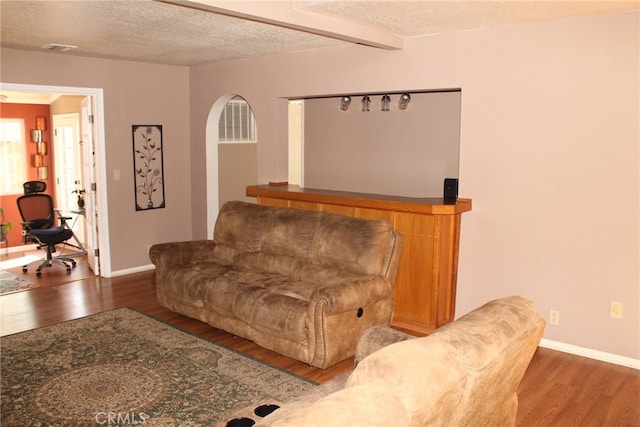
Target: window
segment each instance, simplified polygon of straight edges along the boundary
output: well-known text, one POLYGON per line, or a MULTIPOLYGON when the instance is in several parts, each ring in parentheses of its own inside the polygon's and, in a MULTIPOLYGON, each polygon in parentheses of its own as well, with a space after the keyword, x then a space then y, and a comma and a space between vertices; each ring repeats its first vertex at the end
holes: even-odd
POLYGON ((23 193, 23 184, 27 179, 27 168, 26 151, 24 135, 24 121, 20 119, 0 119, 0 195, 20 194, 23 193))
POLYGON ((236 96, 229 101, 225 106, 221 114, 219 124, 219 141, 224 142, 256 142, 256 127, 254 114, 250 106, 243 98, 236 96))

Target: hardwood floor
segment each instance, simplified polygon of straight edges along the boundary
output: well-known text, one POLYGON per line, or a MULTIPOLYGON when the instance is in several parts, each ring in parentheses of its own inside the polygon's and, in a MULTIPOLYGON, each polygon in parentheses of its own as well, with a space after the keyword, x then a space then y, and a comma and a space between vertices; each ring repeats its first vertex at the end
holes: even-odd
MULTIPOLYGON (((29 278, 41 285, 33 289, 0 296, 0 337, 104 311, 126 306, 169 323, 181 329, 253 356, 269 363, 320 383, 351 368, 353 360, 349 359, 326 370, 315 368, 262 348, 250 342, 167 310, 158 304, 155 297, 154 275, 153 271, 107 279, 93 276, 84 260, 79 260, 78 267, 69 275, 61 268, 46 269, 39 280, 31 272, 29 278)), ((542 348, 539 347, 519 388, 519 407, 517 426, 640 426, 640 371, 542 348)), ((23 275, 20 267, 8 270, 17 275, 23 275)))

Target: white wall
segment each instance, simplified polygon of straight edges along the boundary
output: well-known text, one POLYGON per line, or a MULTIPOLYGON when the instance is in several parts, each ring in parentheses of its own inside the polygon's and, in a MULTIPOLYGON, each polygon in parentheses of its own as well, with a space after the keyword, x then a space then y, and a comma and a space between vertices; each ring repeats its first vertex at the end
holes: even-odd
MULTIPOLYGON (((279 181, 287 179, 287 97, 396 90, 462 88, 460 179, 460 196, 473 198, 473 211, 463 216, 456 313, 460 315, 493 298, 516 294, 532 299, 545 318, 551 308, 560 311, 560 325, 546 327, 546 339, 640 360, 639 209, 639 14, 634 12, 600 17, 588 17, 550 23, 522 25, 409 39, 403 51, 383 51, 361 46, 330 48, 215 64, 191 69, 191 160, 194 177, 204 173, 204 132, 207 114, 216 99, 226 93, 238 93, 251 104, 258 122, 258 182, 279 181), (624 319, 609 319, 610 299, 624 302, 624 319)), ((192 203, 194 238, 206 236, 206 206, 199 194, 206 194, 202 180, 193 179, 192 203)))

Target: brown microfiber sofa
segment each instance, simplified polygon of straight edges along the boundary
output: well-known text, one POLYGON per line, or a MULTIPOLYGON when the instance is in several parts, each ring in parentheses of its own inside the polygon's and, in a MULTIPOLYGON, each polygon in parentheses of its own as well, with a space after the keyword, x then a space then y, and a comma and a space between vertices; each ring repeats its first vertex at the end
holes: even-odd
POLYGON ((329 427, 356 426, 407 427, 419 426, 484 427, 491 426, 502 427, 515 425, 518 403, 517 389, 540 341, 545 324, 532 302, 520 297, 514 296, 491 301, 457 320, 438 329, 427 337, 415 338, 387 327, 375 327, 365 332, 359 343, 355 359, 359 362, 352 372, 348 372, 322 385, 294 401, 283 404, 281 408, 262 418, 253 413, 253 406, 240 411, 230 418, 233 422, 223 421, 218 426, 251 425, 250 420, 256 421, 255 426, 288 427, 308 426, 329 427))
POLYGON ((253 341, 261 346, 320 368, 328 367, 353 355, 357 341, 364 331, 373 326, 390 324, 393 311, 393 287, 398 268, 402 244, 401 236, 385 220, 364 220, 341 215, 233 201, 225 204, 221 209, 216 223, 213 240, 157 244, 150 248, 149 256, 156 267, 156 292, 160 304, 170 309, 236 335, 253 341))

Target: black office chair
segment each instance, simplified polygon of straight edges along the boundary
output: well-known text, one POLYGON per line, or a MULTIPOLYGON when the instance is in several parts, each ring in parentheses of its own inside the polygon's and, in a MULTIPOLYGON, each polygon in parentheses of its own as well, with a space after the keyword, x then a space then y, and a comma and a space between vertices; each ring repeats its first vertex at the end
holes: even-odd
POLYGON ((51 267, 55 263, 59 263, 65 266, 68 274, 71 272, 71 268, 76 266, 76 261, 71 258, 65 257, 53 257, 53 253, 56 252, 56 244, 60 244, 65 242, 73 236, 73 232, 64 226, 65 217, 59 217, 60 225, 54 227, 55 219, 56 218, 53 206, 53 202, 50 195, 36 192, 21 196, 17 199, 17 203, 23 222, 23 234, 28 240, 37 244, 39 249, 45 247, 47 252, 45 260, 38 260, 23 266, 23 272, 27 272, 29 265, 36 263, 41 263, 36 270, 36 274, 39 278, 41 274, 41 269, 45 266, 51 267))
POLYGON ((42 181, 28 181, 23 183, 24 194, 28 194, 41 193, 46 191, 46 182, 42 181))

